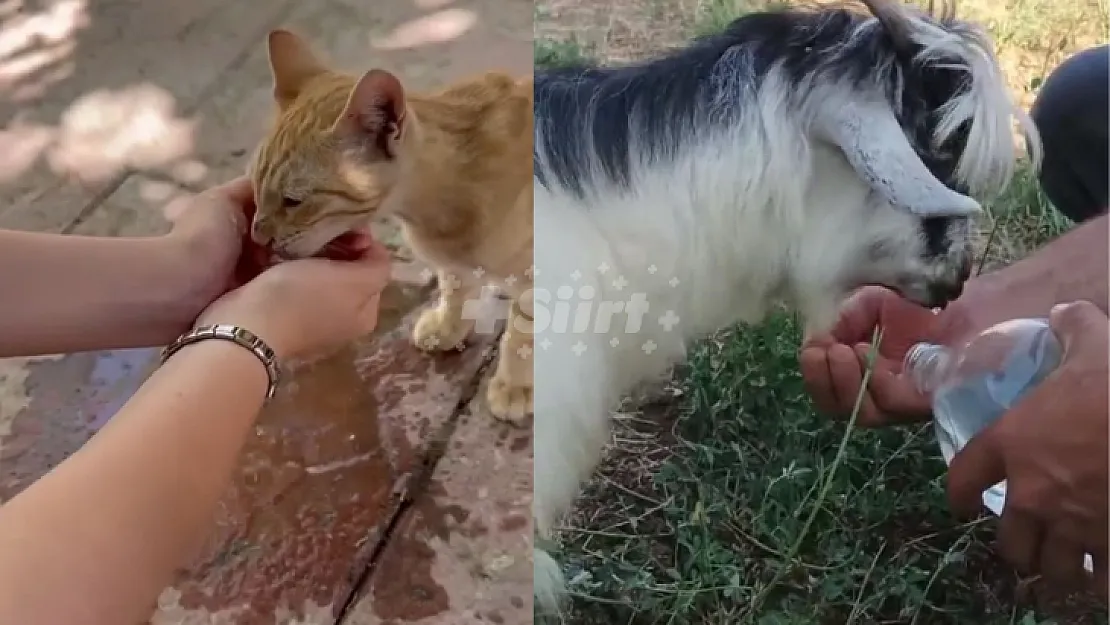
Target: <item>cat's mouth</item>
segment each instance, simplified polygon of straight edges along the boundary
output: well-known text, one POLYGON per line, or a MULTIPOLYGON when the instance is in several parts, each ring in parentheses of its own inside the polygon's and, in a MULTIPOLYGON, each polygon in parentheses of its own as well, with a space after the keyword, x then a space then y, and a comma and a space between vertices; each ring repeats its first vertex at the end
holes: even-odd
MULTIPOLYGON (((235 283, 241 285, 246 283, 274 264, 303 257, 291 254, 267 245, 260 245, 254 242, 248 232, 243 241, 243 251, 235 271, 235 283)), ((361 229, 346 232, 334 238, 317 251, 312 257, 341 261, 351 261, 360 259, 373 247, 374 241, 368 229, 361 229)))
POLYGON ((322 246, 314 253, 306 255, 292 251, 286 248, 276 247, 271 251, 274 261, 281 261, 294 260, 307 257, 322 258, 339 261, 353 261, 362 258, 373 245, 374 241, 369 228, 358 228, 343 233, 335 237, 322 246))
POLYGON ((323 246, 314 256, 334 260, 346 261, 359 260, 372 246, 374 241, 369 228, 361 228, 348 231, 336 237, 323 246))
MULTIPOLYGON (((235 270, 234 283, 240 285, 245 284, 271 266, 283 261, 307 257, 303 254, 295 254, 280 246, 275 246, 272 240, 264 244, 257 242, 252 234, 252 228, 248 226, 243 233, 241 254, 235 270)), ((369 227, 350 229, 333 238, 314 253, 307 256, 340 261, 351 261, 358 260, 365 256, 375 243, 369 227)), ((256 209, 253 204, 245 208, 245 216, 248 224, 253 224, 256 217, 256 209)))

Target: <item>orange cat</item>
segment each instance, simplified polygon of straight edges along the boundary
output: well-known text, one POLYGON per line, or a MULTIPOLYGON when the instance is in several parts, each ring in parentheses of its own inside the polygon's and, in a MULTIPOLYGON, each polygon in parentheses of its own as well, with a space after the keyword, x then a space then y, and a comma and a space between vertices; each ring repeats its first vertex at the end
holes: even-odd
POLYGON ((280 29, 269 34, 268 47, 279 117, 258 150, 250 168, 258 206, 251 237, 287 258, 310 257, 340 235, 368 227, 371 219, 385 214, 396 218, 414 254, 437 269, 440 297, 436 306, 424 311, 414 326, 413 341, 424 350, 447 350, 460 347, 475 327, 463 304, 478 297, 482 286, 493 280, 512 298, 496 371, 486 392, 489 409, 496 418, 518 423, 532 413, 532 289, 533 235, 532 173, 533 81, 492 72, 425 94, 407 93, 397 76, 375 68, 358 77, 329 69, 297 35, 280 29))

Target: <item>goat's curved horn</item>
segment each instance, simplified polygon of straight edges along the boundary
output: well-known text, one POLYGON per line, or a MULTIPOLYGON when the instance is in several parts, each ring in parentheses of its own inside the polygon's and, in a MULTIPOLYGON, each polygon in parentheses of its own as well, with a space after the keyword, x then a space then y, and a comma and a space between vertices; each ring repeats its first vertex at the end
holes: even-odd
POLYGON ((896 49, 903 52, 912 53, 914 46, 911 36, 911 27, 903 11, 889 0, 861 0, 872 15, 876 18, 883 29, 890 37, 896 49))
POLYGON ((815 119, 815 130, 827 140, 840 147, 852 167, 867 185, 893 205, 921 217, 967 217, 982 211, 978 202, 947 187, 932 174, 911 147, 887 103, 874 101, 863 103, 851 102, 825 108, 815 119))

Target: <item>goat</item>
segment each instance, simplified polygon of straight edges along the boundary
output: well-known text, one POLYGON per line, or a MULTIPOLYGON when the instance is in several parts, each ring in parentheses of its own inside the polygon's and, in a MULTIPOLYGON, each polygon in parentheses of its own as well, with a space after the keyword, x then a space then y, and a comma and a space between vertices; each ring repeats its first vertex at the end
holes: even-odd
MULTIPOLYGON (((741 16, 722 32, 655 59, 622 67, 583 66, 536 72, 534 151, 535 215, 535 305, 534 520, 537 537, 546 538, 598 464, 609 435, 609 410, 637 382, 662 374, 683 356, 687 342, 737 322, 756 323, 780 303, 803 315, 808 333, 834 323, 840 303, 857 287, 881 283, 923 306, 939 307, 958 297, 971 269, 974 220, 983 199, 1007 187, 1017 163, 1012 122, 1017 119, 1035 167, 1040 163, 1040 139, 1031 121, 1010 98, 988 36, 974 24, 882 0, 864 0, 867 12, 848 5, 770 10, 741 16)), ((561 568, 547 552, 534 548, 535 601, 539 612, 557 612, 565 591, 561 568)))

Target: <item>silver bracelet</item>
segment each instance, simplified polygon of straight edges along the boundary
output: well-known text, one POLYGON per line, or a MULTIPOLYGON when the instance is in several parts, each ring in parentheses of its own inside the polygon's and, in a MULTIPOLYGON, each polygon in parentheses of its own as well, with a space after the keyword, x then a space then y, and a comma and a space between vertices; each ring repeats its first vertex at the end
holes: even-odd
POLYGON ((176 352, 188 345, 209 339, 226 340, 237 344, 253 353, 265 366, 269 380, 266 399, 270 399, 274 396, 281 375, 281 371, 274 351, 261 339, 247 330, 238 326, 222 324, 215 324, 198 327, 182 335, 163 350, 161 360, 163 364, 176 352))

